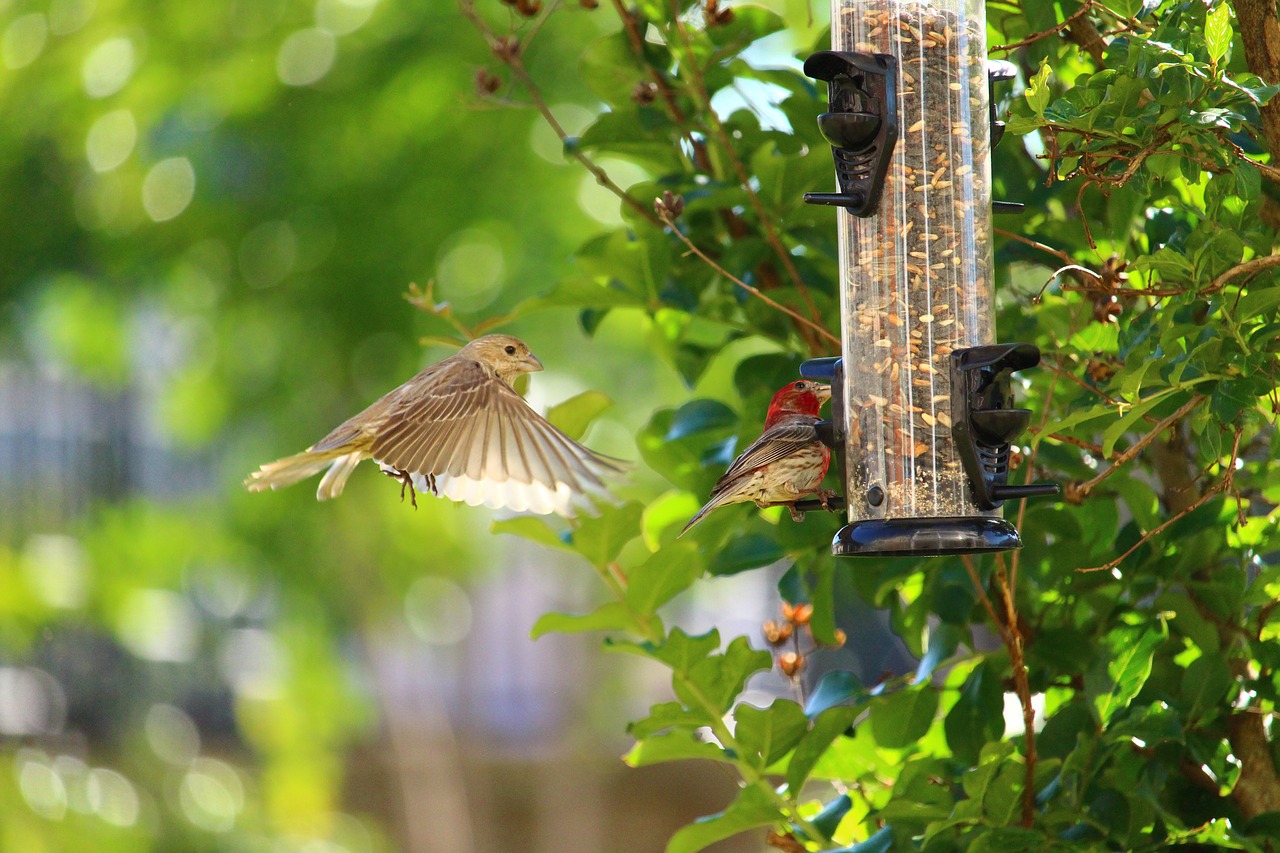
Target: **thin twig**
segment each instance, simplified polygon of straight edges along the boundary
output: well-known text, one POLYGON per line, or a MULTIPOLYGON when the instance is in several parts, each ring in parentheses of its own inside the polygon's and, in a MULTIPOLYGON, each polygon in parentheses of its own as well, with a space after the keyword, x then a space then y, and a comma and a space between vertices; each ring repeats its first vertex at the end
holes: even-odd
POLYGON ((772 307, 811 329, 826 340, 838 347, 841 343, 840 339, 829 332, 824 328, 799 314, 792 309, 777 302, 758 289, 731 274, 699 248, 675 225, 669 213, 664 211, 657 216, 690 251, 727 279, 772 307))
POLYGON ((1058 24, 1048 29, 1034 33, 1021 41, 1005 45, 994 46, 989 49, 990 53, 1001 52, 1008 52, 1012 50, 1035 42, 1068 28, 1075 20, 1088 13, 1095 5, 1094 0, 1086 0, 1077 11, 1058 24))
POLYGON ((1243 275, 1250 275, 1271 267, 1280 266, 1280 254, 1274 254, 1251 259, 1236 266, 1216 277, 1205 290, 1201 291, 1201 295, 1214 293, 1223 289, 1230 280, 1243 275))
POLYGON ((1037 757, 1034 723, 1035 710, 1033 705, 1024 655, 1025 640, 1022 634, 1012 586, 1006 573, 1003 555, 997 555, 995 562, 995 579, 1004 603, 1008 640, 1006 644, 1010 654, 1010 661, 1014 684, 1023 712, 1024 730, 1023 736, 1025 769, 1022 802, 1022 826, 1030 828, 1034 823, 1035 797, 1034 776, 1037 757))
POLYGON ((1146 544, 1176 522, 1206 504, 1213 496, 1230 488, 1234 478, 1235 470, 1234 466, 1243 430, 1237 427, 1230 459, 1222 479, 1204 492, 1199 498, 1144 535, 1131 547, 1117 558, 1100 566, 1076 569, 1081 573, 1088 573, 1112 570, 1142 546, 1146 544))
POLYGON ((1080 484, 1077 488, 1081 496, 1087 496, 1096 486, 1138 455, 1141 451, 1167 429, 1182 419, 1206 399, 1203 394, 1195 394, 1183 406, 1157 423, 1153 429, 1112 460, 1111 466, 1093 478, 1080 484))
POLYGON ((673 25, 682 43, 684 54, 682 61, 690 73, 693 81, 693 93, 697 96, 702 115, 707 127, 715 134, 736 177, 758 219, 763 235, 806 305, 813 319, 817 320, 820 316, 789 251, 784 246, 771 219, 750 180, 750 176, 713 108, 703 75, 694 51, 691 39, 682 19, 679 0, 671 0, 673 25))
POLYGON ((997 615, 994 606, 982 584, 972 557, 968 555, 962 555, 961 560, 979 597, 980 602, 1003 642, 1008 646, 1009 638, 1005 627, 997 615))
POLYGON ((1047 245, 1003 228, 992 228, 995 234, 1023 243, 1029 246, 1053 255, 1068 264, 1073 263, 1071 257, 1061 250, 1055 249, 1047 245))
MULTIPOLYGON (((461 12, 484 37, 495 57, 507 65, 527 90, 535 108, 564 144, 569 136, 550 109, 523 62, 520 45, 500 47, 499 38, 475 9, 473 0, 458 0, 461 12)), ((581 151, 574 150, 571 155, 595 177, 596 181, 641 216, 655 226, 660 226, 660 221, 648 207, 630 195, 610 178, 606 171, 581 151)))

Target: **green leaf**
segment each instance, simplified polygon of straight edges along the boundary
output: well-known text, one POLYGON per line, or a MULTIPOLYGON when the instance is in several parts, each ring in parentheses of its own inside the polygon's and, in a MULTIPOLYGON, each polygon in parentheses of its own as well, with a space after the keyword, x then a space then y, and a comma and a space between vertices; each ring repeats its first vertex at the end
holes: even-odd
POLYGON ((1110 658, 1105 664, 1105 677, 1099 674, 1095 668, 1086 674, 1086 688, 1093 696, 1094 707, 1103 726, 1108 725, 1117 711, 1127 707, 1142 688, 1151 672, 1154 652, 1168 632, 1162 622, 1158 629, 1152 625, 1144 629, 1131 628, 1116 632, 1112 637, 1113 647, 1110 658))
POLYGON ((573 552, 573 546, 560 537, 546 522, 543 518, 534 516, 518 516, 513 518, 497 520, 490 525, 491 534, 511 534, 551 548, 573 552))
MULTIPOLYGON (((809 824, 829 839, 834 835, 844 817, 852 810, 853 799, 846 793, 840 795, 825 805, 819 813, 809 820, 809 824)), ((791 788, 792 791, 798 788, 791 788)))
POLYGON ((1213 715, 1215 710, 1228 710, 1221 707, 1224 699, 1234 682, 1225 660, 1217 655, 1202 655, 1188 666, 1184 673, 1181 691, 1183 701, 1189 703, 1187 721, 1189 725, 1197 725, 1207 716, 1213 715))
POLYGON ((630 767, 640 767, 669 762, 693 759, 705 759, 716 761, 727 762, 731 760, 722 748, 716 744, 700 740, 695 732, 684 730, 679 730, 649 737, 636 743, 623 759, 630 767))
POLYGON ((809 721, 799 705, 791 700, 777 699, 768 708, 762 709, 746 704, 739 704, 734 711, 736 725, 734 736, 740 747, 752 754, 740 756, 760 770, 768 767, 792 750, 806 733, 809 721))
POLYGON ((547 420, 575 441, 581 439, 592 422, 601 414, 613 406, 612 400, 600 391, 589 390, 574 396, 548 409, 546 415, 547 420))
POLYGON ((1204 34, 1205 42, 1212 61, 1216 65, 1225 57, 1231 45, 1233 30, 1231 22, 1231 8, 1227 0, 1222 0, 1207 14, 1204 34))
POLYGON ((684 404, 676 410, 668 426, 664 439, 669 442, 686 438, 693 435, 737 428, 739 421, 738 415, 726 405, 716 400, 704 399, 696 399, 684 404))
POLYGON ((916 674, 911 684, 917 685, 927 681, 932 675, 937 666, 954 653, 960 641, 968 635, 968 630, 957 625, 944 622, 930 630, 927 649, 918 666, 916 674))
POLYGON ((964 683, 959 697, 945 718, 944 729, 948 746, 959 760, 974 764, 985 744, 1001 739, 1004 732, 1002 674, 991 660, 987 660, 974 669, 964 683))
POLYGON ((551 632, 567 634, 614 630, 640 633, 640 628, 635 618, 621 602, 614 601, 605 603, 592 612, 580 615, 557 613, 544 613, 535 623, 531 631, 531 638, 535 640, 551 632))
POLYGON ((646 739, 669 729, 697 729, 713 724, 716 719, 701 711, 687 708, 678 702, 665 702, 652 706, 649 716, 641 720, 634 722, 627 727, 628 732, 638 740, 646 739))
POLYGON ((1104 456, 1110 457, 1113 452, 1115 445, 1125 433, 1139 424, 1144 423, 1143 419, 1146 414, 1178 389, 1170 388, 1152 394, 1126 409, 1120 418, 1106 428, 1103 434, 1102 451, 1104 456))
POLYGON ((1280 284, 1271 278, 1268 286, 1251 286, 1248 292, 1241 296, 1234 308, 1233 313, 1238 320, 1252 319, 1270 313, 1280 306, 1280 284))
POLYGON ((883 747, 901 749, 910 747, 921 739, 933 723, 939 702, 939 692, 927 684, 906 688, 876 700, 872 706, 870 717, 872 731, 878 744, 883 747))
POLYGON ((744 686, 747 678, 756 671, 770 668, 773 662, 770 652, 752 649, 746 636, 733 639, 722 655, 712 655, 693 664, 683 671, 677 670, 673 677, 673 689, 680 700, 691 706, 698 706, 724 714, 729 710, 744 686))
POLYGON ((853 699, 867 699, 870 695, 856 674, 852 672, 836 670, 826 673, 809 697, 805 710, 810 717, 816 717, 828 709, 853 699))
POLYGON ((714 843, 725 839, 744 831, 776 822, 782 818, 771 798, 759 786, 753 785, 742 789, 733 803, 723 812, 698 819, 693 823, 682 827, 670 840, 666 848, 666 853, 695 853, 714 843))
POLYGON ((860 712, 858 708, 847 706, 839 706, 826 709, 815 717, 809 730, 799 741, 786 769, 787 784, 790 791, 799 791, 822 756, 834 741, 848 730, 860 712))
POLYGON ((684 541, 671 544, 654 553, 645 562, 629 571, 626 598, 634 612, 643 616, 650 615, 676 595, 689 587, 703 573, 703 559, 696 546, 692 542, 684 541))
POLYGON ((1037 117, 1044 118, 1045 111, 1051 100, 1051 93, 1049 85, 1049 80, 1051 73, 1051 69, 1047 61, 1042 61, 1039 71, 1028 80, 1024 95, 1029 106, 1037 117))
POLYGON ((785 552, 775 538, 761 533, 750 533, 731 538, 713 557, 708 569, 709 574, 717 576, 732 575, 744 571, 772 564, 780 560, 785 556, 785 552))
POLYGON ((639 524, 645 507, 639 501, 630 501, 620 506, 604 506, 599 517, 583 519, 573 535, 572 544, 574 550, 599 568, 603 568, 616 559, 624 545, 639 535, 639 524))

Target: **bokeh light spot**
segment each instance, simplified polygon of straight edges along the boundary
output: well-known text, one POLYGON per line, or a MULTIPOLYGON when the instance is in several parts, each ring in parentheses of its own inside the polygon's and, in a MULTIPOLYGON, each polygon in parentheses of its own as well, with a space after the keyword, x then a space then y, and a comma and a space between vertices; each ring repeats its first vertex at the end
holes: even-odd
POLYGON ((258 288, 267 288, 277 284, 293 271, 297 260, 298 246, 297 236, 289 224, 282 221, 270 221, 257 226, 244 237, 239 248, 239 264, 241 273, 249 285, 258 288))
POLYGON ((103 98, 115 93, 125 86, 135 70, 136 55, 132 41, 126 37, 116 37, 103 42, 93 49, 85 58, 82 67, 82 78, 86 93, 92 98, 103 98))
POLYGON ((121 774, 106 768, 95 768, 89 771, 85 783, 87 798, 92 811, 101 819, 116 826, 125 827, 133 825, 138 819, 140 807, 139 798, 132 784, 121 774))
POLYGON ((24 555, 24 568, 27 582, 44 603, 55 608, 77 609, 84 605, 88 597, 87 564, 83 548, 78 540, 70 536, 59 534, 36 534, 29 538, 24 555))
POLYGON ((91 167, 98 172, 105 172, 114 169, 123 163, 131 155, 137 140, 137 126, 132 112, 127 109, 117 109, 104 114, 91 126, 86 139, 86 157, 91 167))
POLYGON ((95 0, 52 0, 49 6, 49 30, 56 35, 68 35, 75 32, 84 26, 91 18, 96 6, 95 0))
POLYGON ((117 616, 117 633, 123 644, 139 657, 149 660, 179 662, 193 659, 198 639, 198 622, 196 614, 184 597, 171 591, 156 589, 135 589, 129 594, 117 616))
POLYGON ((0 734, 11 736, 30 736, 55 733, 60 731, 65 721, 66 699, 61 687, 54 678, 42 670, 33 668, 1 667, 0 672, 0 734))
POLYGON ((145 719, 144 728, 148 742, 158 757, 170 763, 181 766, 189 765, 198 755, 200 746, 200 736, 194 721, 182 710, 172 705, 155 703, 149 710, 145 719))
POLYGON ((439 646, 453 645, 465 639, 469 633, 472 625, 472 608, 469 597, 461 586, 446 578, 435 576, 423 576, 415 581, 406 593, 404 606, 406 622, 414 633, 426 643, 439 646))
POLYGON ((161 222, 173 219, 182 213, 192 201, 196 182, 194 170, 187 157, 173 157, 158 162, 150 169, 143 182, 142 189, 143 208, 154 222, 161 222))
MULTIPOLYGON (((604 224, 617 226, 623 223, 619 198, 600 184, 593 175, 585 174, 580 181, 577 198, 580 208, 591 217, 604 224)), ((648 174, 641 167, 627 161, 610 158, 601 158, 597 163, 619 187, 627 189, 632 185, 648 179, 648 174)))
POLYGON ((44 50, 48 36, 48 26, 44 13, 32 13, 17 17, 6 27, 0 42, 0 51, 5 67, 11 70, 20 69, 34 62, 44 50))
POLYGON ((222 762, 207 758, 197 760, 192 768, 183 778, 179 788, 179 802, 184 813, 191 822, 200 828, 216 832, 224 832, 233 829, 238 813, 244 806, 243 784, 234 770, 222 762))
POLYGON ((65 815, 67 808, 67 791, 63 781, 43 755, 24 750, 15 763, 19 788, 25 801, 35 813, 48 819, 59 820, 65 815))
POLYGON ((259 629, 241 629, 229 633, 224 641, 219 654, 219 665, 224 677, 237 693, 253 699, 270 699, 279 695, 285 666, 283 654, 275 637, 267 631, 259 629))
POLYGON ((277 75, 282 83, 292 86, 306 86, 319 81, 331 70, 336 57, 336 40, 332 34, 320 29, 310 28, 293 32, 282 43, 277 56, 277 75))
POLYGON ((467 230, 455 235, 446 246, 436 271, 436 281, 439 294, 457 310, 465 312, 480 310, 490 304, 500 293, 506 271, 506 265, 502 246, 492 234, 479 230, 467 230))
POLYGON ((317 28, 336 35, 344 35, 355 31, 366 24, 373 13, 378 0, 317 0, 315 11, 317 28))

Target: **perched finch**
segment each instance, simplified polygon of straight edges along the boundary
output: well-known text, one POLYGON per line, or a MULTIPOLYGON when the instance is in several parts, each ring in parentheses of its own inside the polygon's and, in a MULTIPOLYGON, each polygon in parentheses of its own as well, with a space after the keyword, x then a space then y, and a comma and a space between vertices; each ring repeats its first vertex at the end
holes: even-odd
POLYGON ((830 465, 830 449, 819 440, 815 424, 819 423, 818 410, 831 394, 829 386, 806 380, 796 380, 775 393, 769 406, 762 435, 740 454, 713 488, 710 499, 684 527, 681 536, 714 509, 731 504, 752 501, 760 507, 787 505, 796 520, 803 516, 793 507, 796 500, 815 493, 825 504, 835 493, 818 488, 830 465))
POLYGON ((319 501, 339 496, 351 472, 363 459, 372 458, 404 487, 429 493, 473 505, 571 516, 588 493, 608 494, 601 476, 622 471, 618 464, 571 439, 533 410, 511 385, 518 374, 542 370, 542 365, 522 341, 507 335, 495 334, 475 339, 452 356, 430 366, 341 425, 305 452, 263 465, 244 482, 251 492, 288 486, 328 468, 316 491, 319 501))

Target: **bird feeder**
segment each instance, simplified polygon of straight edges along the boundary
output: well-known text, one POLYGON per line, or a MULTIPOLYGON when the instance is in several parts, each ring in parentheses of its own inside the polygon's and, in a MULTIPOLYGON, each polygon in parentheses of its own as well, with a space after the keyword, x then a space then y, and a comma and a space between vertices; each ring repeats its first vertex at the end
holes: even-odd
MULTIPOLYGON (((992 106, 991 84, 1014 75, 1012 65, 987 60, 983 0, 832 0, 832 50, 813 54, 804 65, 805 74, 828 84, 829 108, 819 119, 820 129, 833 148, 838 192, 805 194, 806 201, 838 208, 843 358, 807 362, 804 375, 833 380, 833 446, 843 453, 848 523, 833 540, 833 553, 851 556, 934 555, 1008 550, 1022 546, 1016 528, 1001 517, 1002 501, 1057 492, 1056 484, 1009 485, 1010 442, 1029 425, 1030 410, 1014 408, 1010 374, 1037 365, 1040 351, 1032 344, 995 344, 991 234, 990 149, 1003 131, 992 106)), ((1017 212, 1021 205, 996 202, 998 212, 1017 212)))

